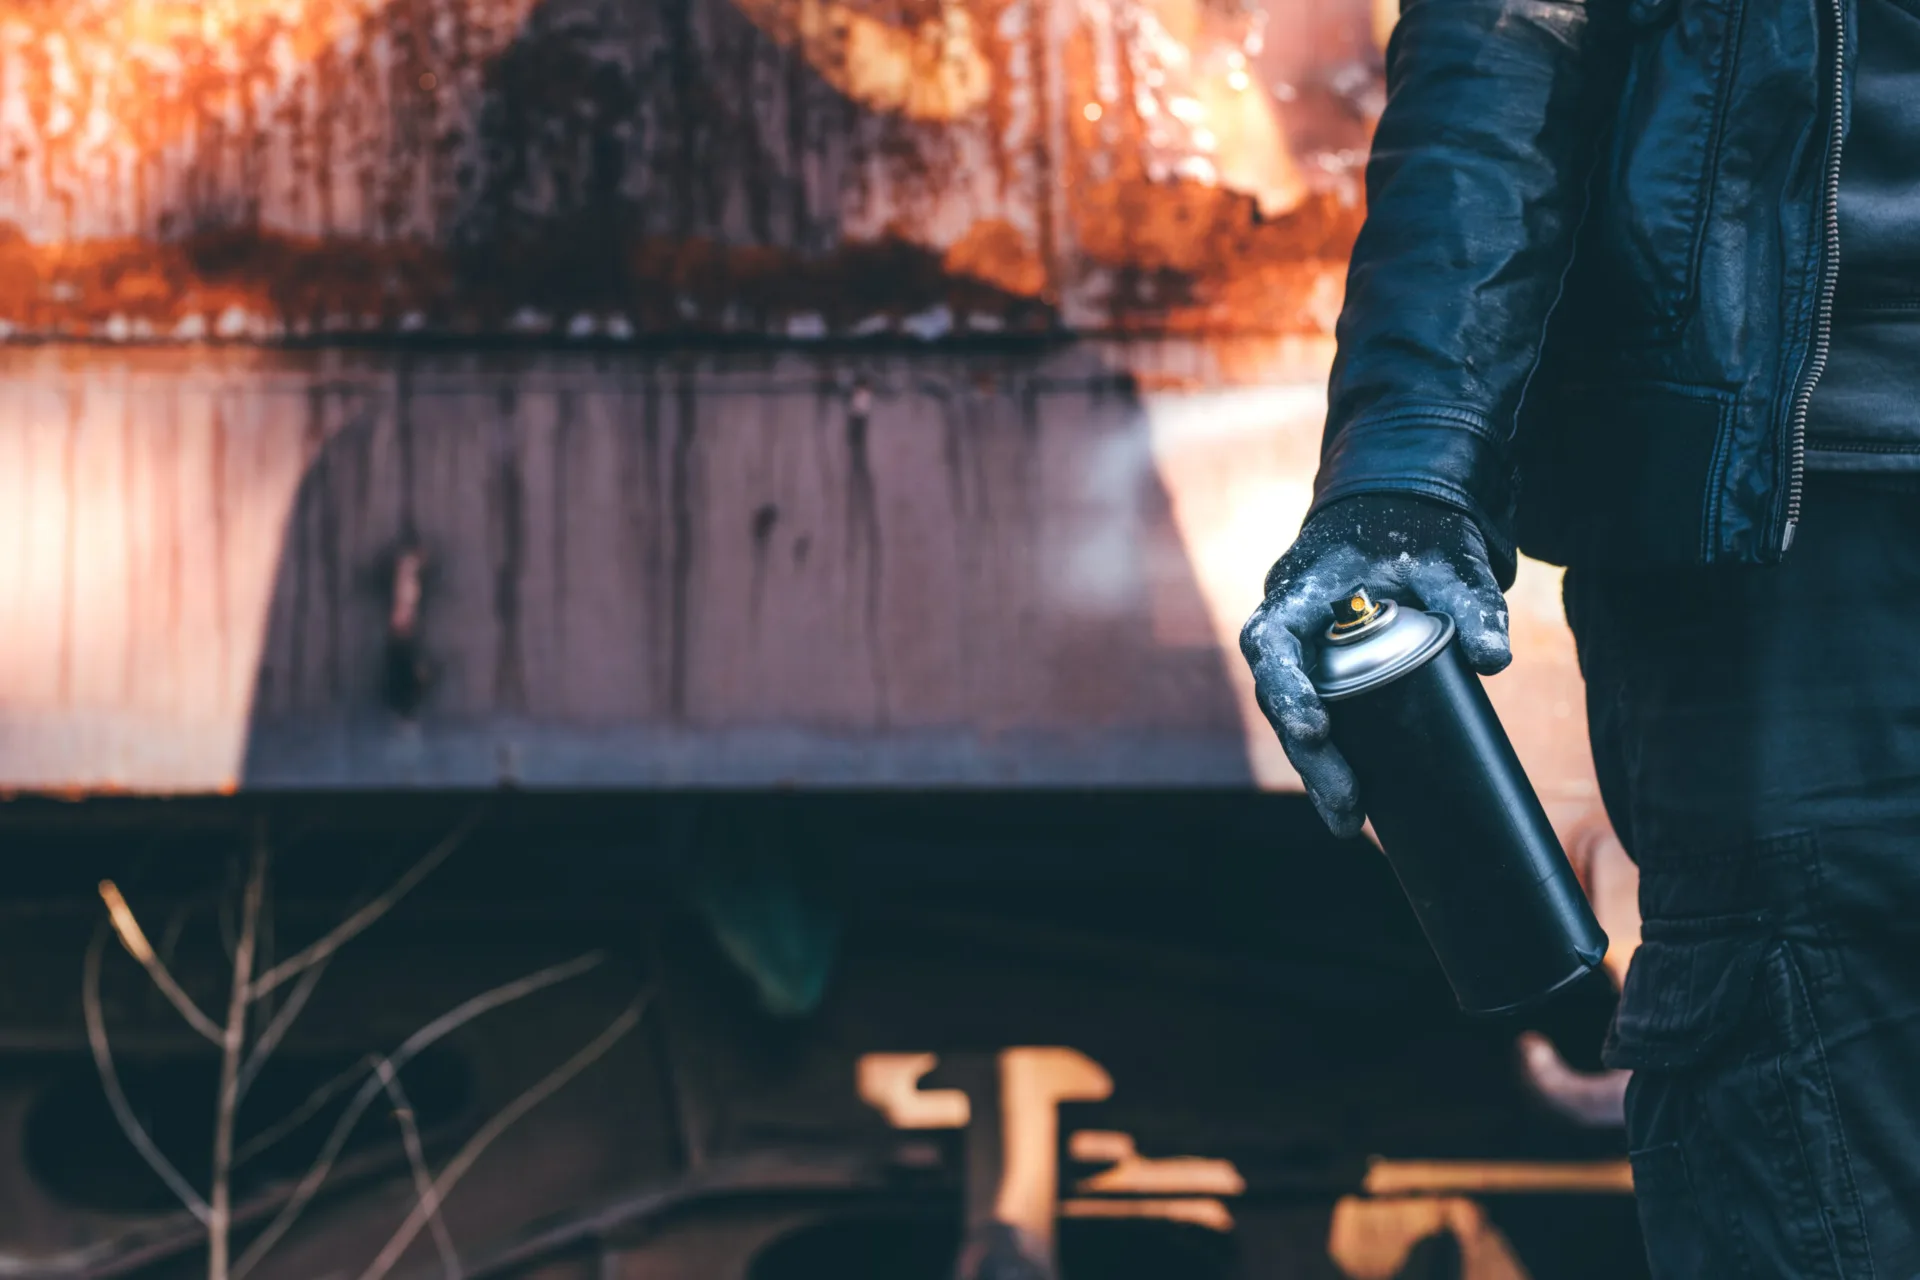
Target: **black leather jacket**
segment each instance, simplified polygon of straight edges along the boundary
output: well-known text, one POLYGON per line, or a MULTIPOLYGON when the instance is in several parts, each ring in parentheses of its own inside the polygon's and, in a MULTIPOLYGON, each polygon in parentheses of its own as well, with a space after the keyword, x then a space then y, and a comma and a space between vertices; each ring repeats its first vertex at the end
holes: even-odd
POLYGON ((1423 493, 1473 514, 1507 576, 1515 546, 1556 563, 1644 566, 1777 561, 1792 542, 1803 481, 1805 409, 1824 360, 1839 239, 1834 215, 1851 61, 1853 0, 1408 0, 1388 51, 1389 96, 1368 169, 1369 216, 1351 262, 1315 507, 1365 491, 1423 493))

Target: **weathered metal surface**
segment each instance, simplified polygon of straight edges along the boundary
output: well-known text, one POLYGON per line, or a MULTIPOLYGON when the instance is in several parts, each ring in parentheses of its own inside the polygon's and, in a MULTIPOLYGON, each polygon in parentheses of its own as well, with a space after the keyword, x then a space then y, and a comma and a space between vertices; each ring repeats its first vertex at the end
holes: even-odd
POLYGON ((1127 376, 1092 348, 1039 357, 593 359, 138 353, 52 349, 9 356, 0 386, 0 541, 17 549, 0 572, 10 635, 0 676, 0 774, 10 786, 217 788, 254 784, 1241 781, 1248 777, 1230 681, 1154 466, 1151 418, 1127 376), (418 634, 433 679, 416 720, 381 705, 391 562, 415 540, 427 558, 418 634))
MULTIPOLYGON (((1296 783, 1252 703, 1234 640, 1267 562, 1293 532, 1315 467, 1324 345, 1357 212, 1356 167, 1378 100, 1379 5, 1176 0, 306 0, 4 0, 0 24, 0 334, 59 341, 0 360, 0 781, 10 789, 208 790, 251 785, 1296 783), (1179 331, 1179 339, 986 350, 978 334, 1067 329, 1179 331), (755 337, 757 354, 684 345, 726 335, 755 337), (891 335, 931 342, 939 354, 861 345, 891 335)), ((1595 813, 1574 668, 1550 575, 1530 567, 1514 600, 1520 662, 1493 689, 1565 832, 1595 813)))
MULTIPOLYGON (((1121 784, 1296 785, 1252 701, 1235 640, 1269 559, 1305 510, 1322 399, 1312 350, 1223 370, 1217 345, 1164 342, 938 355, 496 355, 39 348, 0 358, 0 613, 0 785, 12 788, 224 789, 242 785, 1121 784), (421 553, 418 712, 400 715, 386 697, 395 560, 410 547, 421 553)), ((1515 597, 1517 669, 1492 683, 1525 757, 1558 816, 1575 824, 1594 808, 1575 672, 1550 573, 1530 567, 1515 597)))
POLYGON ((11 333, 130 341, 492 332, 622 342, 649 333, 857 334, 1082 327, 1314 330, 1327 324, 1358 209, 1353 172, 1378 94, 1369 5, 1285 0, 1245 7, 1180 0, 681 0, 613 6, 586 0, 7 0, 0 20, 0 320, 11 333))

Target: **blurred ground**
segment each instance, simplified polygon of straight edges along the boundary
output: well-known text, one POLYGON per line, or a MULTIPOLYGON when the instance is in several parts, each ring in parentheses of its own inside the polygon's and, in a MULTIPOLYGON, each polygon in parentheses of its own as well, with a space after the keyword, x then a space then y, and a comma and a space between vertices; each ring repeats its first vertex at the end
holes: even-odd
MULTIPOLYGON (((921 1092, 957 1089, 989 1108, 991 1062, 1018 1046, 1062 1046, 1109 1077, 1105 1100, 1061 1105, 1060 1251, 1066 1276, 1492 1276, 1488 1240, 1538 1278, 1639 1275, 1630 1200, 1616 1191, 1540 1192, 1541 1171, 1619 1168, 1618 1131, 1579 1129, 1540 1103, 1521 1083, 1510 1026, 1460 1020, 1375 852, 1330 841, 1291 796, 1040 794, 1010 796, 501 797, 469 842, 389 918, 342 951, 298 1019, 241 1130, 258 1136, 341 1063, 393 1044, 473 993, 592 948, 607 953, 601 968, 475 1021, 404 1073, 431 1161, 438 1166, 504 1101, 585 1041, 638 989, 654 993, 641 1029, 503 1137, 447 1202, 446 1221, 467 1275, 798 1277, 826 1274, 903 1280, 949 1274, 973 1140, 945 1114, 931 1129, 891 1127, 861 1075, 863 1058, 933 1055, 921 1092), (820 937, 831 973, 816 1014, 779 1018, 683 891, 692 880, 775 866, 799 888, 784 937, 820 937), (1115 1158, 1082 1132, 1124 1134, 1143 1158, 1202 1157, 1229 1176, 1162 1179, 1165 1194, 1077 1190, 1115 1158), (1465 1199, 1432 1190, 1433 1160, 1483 1179, 1507 1169, 1508 1192, 1465 1199), (1384 1192, 1394 1177, 1415 1179, 1413 1198, 1384 1192), (1368 1272, 1383 1248, 1403 1265, 1368 1272)), ((101 876, 111 875, 210 1008, 222 965, 217 893, 263 812, 272 833, 274 954, 286 956, 466 814, 473 801, 365 797, 343 802, 97 802, 83 808, 15 803, 0 814, 16 873, 7 908, 0 1114, 12 1131, 1 1166, 0 1255, 11 1275, 193 1274, 198 1237, 106 1113, 73 1003, 101 876)), ((215 1059, 116 950, 106 971, 107 1014, 126 1091, 183 1170, 203 1162, 215 1059)), ((357 1274, 413 1203, 388 1106, 358 1126, 340 1173, 259 1275, 357 1274)), ((264 1150, 239 1184, 239 1205, 268 1207, 312 1157, 338 1100, 264 1150)), ((1612 998, 1604 984, 1558 1007, 1546 1027, 1576 1066, 1591 1066, 1612 998)), ((442 1271, 424 1237, 398 1274, 442 1271)))

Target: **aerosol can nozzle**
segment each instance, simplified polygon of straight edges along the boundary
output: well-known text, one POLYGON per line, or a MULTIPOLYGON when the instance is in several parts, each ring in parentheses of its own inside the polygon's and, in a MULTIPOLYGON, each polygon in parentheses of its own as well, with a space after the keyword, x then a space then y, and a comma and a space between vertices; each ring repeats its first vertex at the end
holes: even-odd
POLYGON ((1329 603, 1335 620, 1329 634, 1336 636, 1346 635, 1365 627, 1380 615, 1383 606, 1373 599, 1364 584, 1357 584, 1341 597, 1329 603))

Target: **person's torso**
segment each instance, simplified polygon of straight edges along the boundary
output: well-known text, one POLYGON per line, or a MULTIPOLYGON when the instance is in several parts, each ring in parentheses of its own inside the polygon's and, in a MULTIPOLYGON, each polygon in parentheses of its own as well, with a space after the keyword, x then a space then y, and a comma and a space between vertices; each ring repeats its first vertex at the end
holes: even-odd
POLYGON ((1838 206, 1840 258, 1828 363, 1813 393, 1808 418, 1808 467, 1819 471, 1920 472, 1920 0, 1857 0, 1858 49, 1852 79, 1850 123, 1841 166, 1838 206))
POLYGON ((1920 253, 1913 252, 1920 211, 1896 189, 1920 193, 1920 109, 1899 116, 1898 103, 1920 98, 1920 22, 1893 0, 1630 0, 1624 75, 1596 163, 1578 249, 1519 428, 1521 547, 1557 563, 1692 564, 1773 562, 1791 546, 1809 459, 1824 469, 1839 443, 1920 447, 1920 420, 1861 404, 1877 341, 1905 342, 1920 329, 1888 328, 1860 304, 1867 281, 1920 283, 1920 253), (1838 31, 1850 52, 1871 45, 1865 103, 1856 56, 1834 63, 1838 31), (1854 138, 1841 145, 1847 101, 1856 111, 1854 138), (1859 436, 1863 412, 1879 435, 1859 436))

